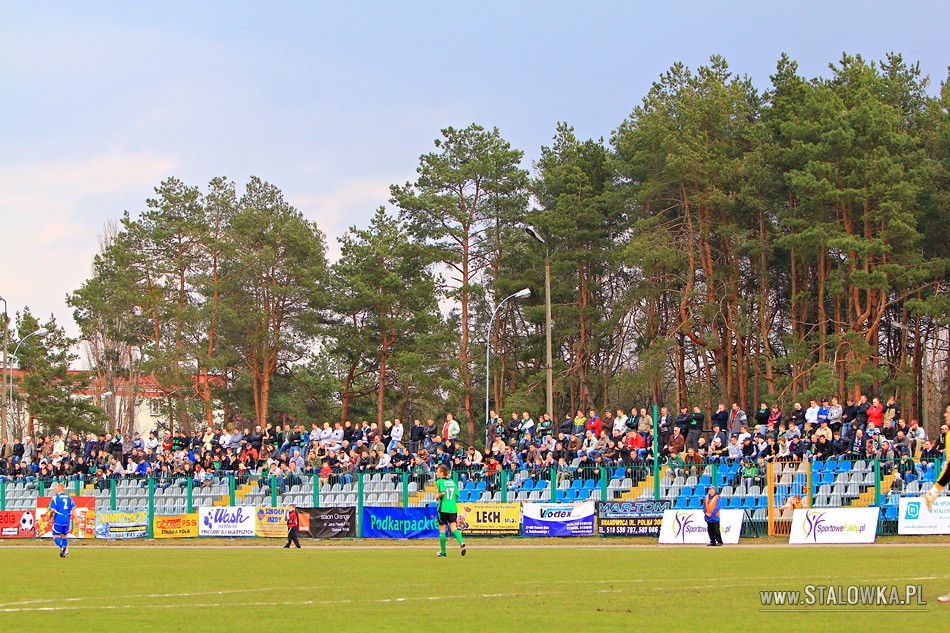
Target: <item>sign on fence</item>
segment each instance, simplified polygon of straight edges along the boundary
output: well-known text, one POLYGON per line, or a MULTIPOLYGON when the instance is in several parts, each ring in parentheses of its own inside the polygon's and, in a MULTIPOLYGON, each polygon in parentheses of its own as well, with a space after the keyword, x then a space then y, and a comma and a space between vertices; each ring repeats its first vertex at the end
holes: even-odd
POLYGON ((143 538, 147 536, 148 528, 148 510, 138 511, 98 511, 96 518, 96 538, 103 539, 118 539, 143 538))
MULTIPOLYGON (((668 509, 664 511, 659 534, 659 544, 707 544, 709 540, 708 533, 703 511, 695 509, 689 510, 678 510, 668 509)), ((720 513, 720 529, 723 542, 729 544, 738 544, 745 511, 737 509, 722 509, 720 513)))
POLYGON ((16 510, 14 511, 0 511, 0 538, 33 538, 35 535, 35 519, 33 510, 16 510))
POLYGON ((364 506, 363 511, 362 536, 366 538, 438 538, 438 532, 436 512, 436 507, 411 507, 407 508, 389 507, 374 507, 364 506))
POLYGON ((519 503, 465 503, 459 505, 458 520, 458 528, 471 535, 520 535, 521 521, 521 509, 519 503))
POLYGON ((595 504, 591 501, 571 504, 565 503, 558 504, 528 503, 523 504, 522 536, 549 536, 553 537, 568 536, 590 536, 594 534, 594 526, 595 504))
POLYGON ((868 544, 875 542, 879 513, 879 507, 868 508, 838 508, 796 509, 793 513, 789 544, 823 544, 827 543, 868 544))
POLYGON ((255 533, 254 508, 240 506, 229 506, 225 507, 202 507, 198 509, 199 521, 199 536, 230 537, 253 537, 255 533))
POLYGON ((298 508, 298 515, 300 519, 300 534, 308 534, 314 538, 355 538, 357 534, 357 507, 350 506, 346 507, 308 508, 298 508))
MULTIPOLYGON (((95 497, 73 497, 76 507, 76 514, 71 523, 68 538, 95 538, 96 521, 95 497)), ((49 506, 52 496, 37 497, 36 518, 36 535, 43 538, 52 538, 52 516, 48 514, 49 506)))
POLYGON ((935 500, 932 510, 928 511, 922 498, 916 497, 901 497, 899 501, 898 531, 899 535, 943 535, 950 534, 950 497, 941 497, 935 500))
MULTIPOLYGON (((256 510, 254 530, 254 535, 258 537, 285 537, 287 534, 286 518, 289 508, 285 507, 272 507, 258 506, 256 510)), ((298 510, 298 516, 302 515, 303 511, 298 510)))
POLYGON ((153 516, 153 538, 188 538, 199 536, 198 523, 198 513, 189 513, 191 514, 158 516, 153 516))
POLYGON ((664 512, 671 507, 671 500, 648 501, 609 501, 596 503, 598 535, 607 536, 659 536, 664 512))

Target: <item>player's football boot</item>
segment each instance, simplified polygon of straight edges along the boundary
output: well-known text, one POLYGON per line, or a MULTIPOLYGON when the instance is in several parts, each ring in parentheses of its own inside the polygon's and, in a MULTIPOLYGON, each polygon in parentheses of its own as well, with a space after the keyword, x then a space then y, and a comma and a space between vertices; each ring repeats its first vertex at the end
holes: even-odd
POLYGON ((462 557, 466 555, 466 546, 463 542, 460 547, 462 557))

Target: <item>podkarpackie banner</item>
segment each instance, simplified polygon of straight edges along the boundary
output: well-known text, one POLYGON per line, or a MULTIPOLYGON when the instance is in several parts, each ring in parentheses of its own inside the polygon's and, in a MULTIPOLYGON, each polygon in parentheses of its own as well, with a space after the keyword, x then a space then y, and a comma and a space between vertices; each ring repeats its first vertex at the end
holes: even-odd
POLYGON ((364 506, 363 511, 362 536, 366 538, 396 538, 400 539, 423 538, 438 538, 438 531, 435 507, 412 507, 408 508, 388 507, 372 507, 364 506))
MULTIPOLYGON (((72 521, 68 538, 94 538, 96 525, 95 497, 73 497, 76 507, 76 515, 72 521)), ((49 505, 52 497, 46 496, 37 498, 36 517, 36 536, 44 538, 52 538, 52 516, 48 515, 49 505)))
POLYGON ((33 510, 12 510, 10 511, 0 511, 0 538, 33 538, 35 535, 35 518, 33 510))
POLYGON ((527 503, 523 504, 522 535, 527 536, 546 536, 550 537, 573 536, 590 536, 594 534, 594 524, 595 504, 591 501, 571 504, 559 504, 527 503))
POLYGON ((357 508, 353 506, 345 507, 303 508, 298 508, 298 513, 300 525, 300 533, 317 539, 332 538, 355 538, 357 534, 357 508))
POLYGON ((119 539, 142 538, 147 537, 148 527, 148 511, 143 509, 138 511, 98 511, 96 518, 96 538, 103 539, 119 539))

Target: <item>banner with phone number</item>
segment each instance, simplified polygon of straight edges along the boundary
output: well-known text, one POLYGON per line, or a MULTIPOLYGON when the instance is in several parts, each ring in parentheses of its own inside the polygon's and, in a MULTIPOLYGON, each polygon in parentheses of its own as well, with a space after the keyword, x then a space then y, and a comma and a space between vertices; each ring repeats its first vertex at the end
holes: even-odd
MULTIPOLYGON (((76 507, 76 513, 72 520, 68 538, 95 538, 96 520, 95 497, 72 497, 76 507)), ((53 517, 49 512, 49 505, 52 497, 37 497, 36 516, 36 536, 42 538, 52 538, 53 517)))

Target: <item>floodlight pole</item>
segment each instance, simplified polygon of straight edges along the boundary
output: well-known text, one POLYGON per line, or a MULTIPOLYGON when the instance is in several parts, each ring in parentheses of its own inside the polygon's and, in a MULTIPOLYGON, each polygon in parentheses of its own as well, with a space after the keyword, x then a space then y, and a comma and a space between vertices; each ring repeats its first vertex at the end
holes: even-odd
POLYGON ((501 307, 508 301, 515 298, 523 298, 530 295, 530 289, 526 288, 510 295, 501 301, 495 308, 492 314, 490 321, 486 339, 486 359, 485 382, 486 386, 485 399, 485 409, 486 431, 485 440, 486 452, 488 449, 488 437, 490 406, 490 361, 492 345, 491 340, 495 319, 501 307))

